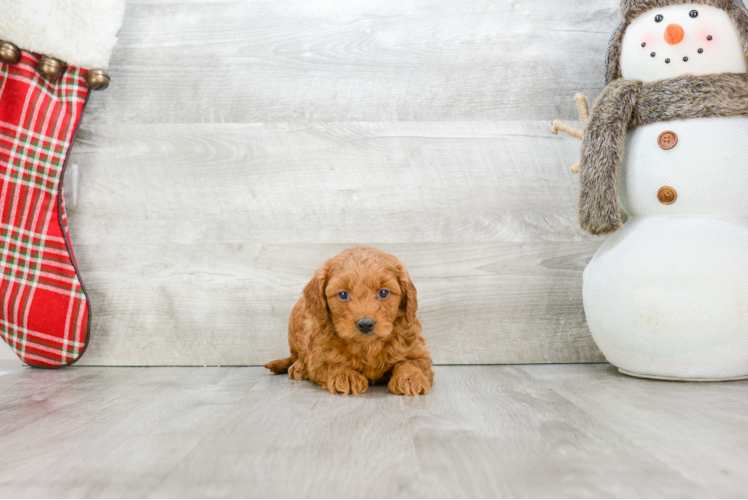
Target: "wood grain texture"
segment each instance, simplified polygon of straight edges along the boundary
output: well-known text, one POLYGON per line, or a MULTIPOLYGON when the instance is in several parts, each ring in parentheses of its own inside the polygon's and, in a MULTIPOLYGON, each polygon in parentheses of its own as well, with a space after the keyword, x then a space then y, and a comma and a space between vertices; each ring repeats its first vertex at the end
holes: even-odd
POLYGON ((103 123, 189 123, 318 122, 363 121, 367 122, 578 119, 572 96, 579 91, 596 96, 602 88, 604 58, 609 38, 621 17, 617 0, 572 0, 560 7, 557 0, 475 0, 467 3, 444 0, 373 0, 358 3, 345 0, 225 1, 221 2, 150 0, 128 2, 125 21, 110 64, 113 86, 90 104, 97 120, 103 123))
POLYGON ((588 334, 581 305, 581 272, 602 240, 583 236, 576 223, 576 179, 557 163, 571 163, 577 144, 550 137, 543 122, 473 123, 266 125, 119 126, 104 133, 83 132, 73 159, 81 165, 78 204, 70 207, 72 237, 85 283, 93 300, 95 336, 82 364, 194 364, 229 365, 260 364, 287 355, 286 325, 289 312, 318 265, 343 249, 360 244, 375 246, 399 256, 408 266, 420 294, 420 314, 436 363, 515 363, 599 361, 603 359, 588 334))
MULTIPOLYGON (((605 414, 607 424, 622 431, 636 446, 647 451, 655 459, 682 477, 699 484, 707 495, 718 497, 747 497, 748 491, 748 434, 738 430, 748 424, 745 403, 746 382, 721 384, 675 383, 662 383, 653 387, 644 380, 613 376, 615 368, 600 366, 594 368, 569 366, 561 370, 550 367, 538 366, 526 369, 535 379, 545 383, 566 400, 592 414, 598 415, 605 414), (595 374, 585 386, 579 384, 580 377, 588 377, 591 371, 595 374), (688 441, 688 452, 683 452, 681 445, 688 441), (698 408, 693 406, 693 401, 698 401, 698 408)), ((682 493, 684 497, 700 495, 694 490, 682 493)), ((663 496, 679 496, 664 493, 663 496)))
MULTIPOLYGON (((596 405, 594 413, 557 393, 552 384, 540 383, 534 376, 536 369, 545 367, 514 366, 497 369, 480 367, 446 370, 433 386, 443 397, 425 398, 412 402, 420 411, 411 424, 421 472, 422 495, 426 497, 451 498, 465 497, 474 498, 592 498, 689 497, 716 494, 699 483, 698 473, 683 475, 653 455, 652 450, 668 438, 655 433, 649 434, 649 447, 641 446, 630 439, 629 434, 639 432, 648 425, 639 419, 617 421, 617 425, 609 425, 608 411, 596 405)), ((588 391, 592 382, 603 388, 618 383, 620 377, 610 365, 570 367, 575 376, 567 376, 579 391, 588 391)), ((683 452, 688 442, 687 436, 669 434, 669 443, 683 452)), ((649 410, 664 412, 663 422, 673 419, 665 405, 651 404, 649 410)), ((567 367, 552 366, 542 373, 567 375, 567 367)), ((640 386, 635 393, 661 393, 662 387, 640 386)), ((626 379, 620 385, 637 383, 626 379)), ((732 456, 743 454, 734 449, 732 456)), ((592 400, 597 392, 589 391, 592 400)))
POLYGON ((69 369, 53 372, 31 369, 3 376, 0 402, 0 439, 3 443, 0 459, 0 497, 142 497, 157 486, 166 471, 175 466, 212 429, 211 423, 220 418, 244 397, 262 375, 259 370, 222 370, 214 368, 160 368, 145 369, 109 368, 105 369, 69 369))
POLYGON ((748 424, 747 381, 709 384, 675 383, 627 378, 605 365, 575 365, 436 367, 434 388, 429 396, 406 398, 389 394, 383 385, 372 387, 361 397, 332 396, 310 382, 294 382, 260 368, 73 368, 53 372, 30 369, 0 377, 0 497, 167 497, 438 498, 513 497, 636 498, 745 497, 748 490, 748 449, 744 430, 748 424))
POLYGON ((603 87, 602 66, 607 39, 617 22, 617 1, 569 1, 561 8, 555 0, 453 2, 445 0, 302 1, 202 1, 138 0, 130 2, 111 64, 112 87, 94 95, 84 116, 71 162, 79 164, 76 203, 68 203, 72 240, 93 307, 93 341, 81 363, 96 365, 260 364, 286 354, 286 317, 314 270, 325 260, 347 247, 365 243, 392 252, 407 263, 419 290, 426 335, 437 363, 508 363, 591 362, 604 360, 586 328, 581 300, 581 271, 602 241, 584 236, 576 221, 577 179, 567 171, 578 158, 578 140, 550 135, 551 119, 577 119, 573 94, 583 90, 592 100, 603 87))

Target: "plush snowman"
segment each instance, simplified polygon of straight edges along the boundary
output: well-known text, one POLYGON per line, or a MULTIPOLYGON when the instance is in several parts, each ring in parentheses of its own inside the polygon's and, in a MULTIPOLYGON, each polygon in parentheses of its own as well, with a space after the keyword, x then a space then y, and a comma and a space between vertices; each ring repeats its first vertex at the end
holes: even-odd
POLYGON ((583 298, 586 316, 592 335, 608 360, 626 374, 644 377, 683 380, 723 380, 748 378, 748 73, 748 14, 741 0, 622 0, 623 21, 611 40, 606 71, 608 85, 594 106, 582 133, 582 157, 580 161, 580 225, 591 234, 610 234, 584 272, 583 298), (622 225, 620 211, 627 213, 628 221, 622 225))

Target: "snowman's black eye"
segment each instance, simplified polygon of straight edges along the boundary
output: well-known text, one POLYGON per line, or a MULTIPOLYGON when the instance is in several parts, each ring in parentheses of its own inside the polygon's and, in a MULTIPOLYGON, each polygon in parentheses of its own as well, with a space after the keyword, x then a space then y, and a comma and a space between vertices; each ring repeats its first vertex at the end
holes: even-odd
POLYGON ((699 17, 698 16, 699 14, 697 10, 692 10, 690 13, 690 17, 693 18, 699 17))
POLYGON ((664 19, 662 15, 658 15, 655 17, 655 21, 658 23, 662 21, 664 20, 662 19, 664 19))

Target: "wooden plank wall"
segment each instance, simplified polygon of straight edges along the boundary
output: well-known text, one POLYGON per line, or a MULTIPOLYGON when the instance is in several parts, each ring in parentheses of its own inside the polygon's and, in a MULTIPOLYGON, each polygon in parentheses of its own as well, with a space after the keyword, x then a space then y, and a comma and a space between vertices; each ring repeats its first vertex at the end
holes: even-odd
POLYGON ((578 157, 578 140, 550 134, 551 119, 578 120, 572 95, 581 90, 593 100, 603 88, 603 60, 609 36, 619 20, 618 0, 366 0, 130 0, 111 66, 112 87, 93 96, 83 120, 71 162, 79 165, 77 185, 66 178, 72 241, 93 306, 93 339, 81 365, 257 365, 287 354, 286 319, 304 284, 323 261, 351 245, 372 245, 397 255, 408 265, 419 292, 420 313, 435 361, 442 364, 581 362, 603 361, 587 330, 581 301, 582 271, 602 240, 583 235, 576 222, 577 181, 568 168, 578 157))

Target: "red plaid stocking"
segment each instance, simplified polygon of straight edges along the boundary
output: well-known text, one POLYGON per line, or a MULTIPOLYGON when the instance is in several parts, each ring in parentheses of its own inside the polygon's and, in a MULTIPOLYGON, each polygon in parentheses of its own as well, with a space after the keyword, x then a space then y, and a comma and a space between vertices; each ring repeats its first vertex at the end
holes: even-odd
POLYGON ((82 355, 87 345, 90 319, 88 300, 82 285, 68 235, 63 195, 61 187, 64 169, 87 98, 86 71, 70 66, 59 81, 51 82, 43 77, 37 68, 40 56, 24 51, 19 62, 12 64, 0 63, 0 262, 2 269, 0 280, 0 335, 26 363, 36 366, 57 367, 73 363, 82 355))

